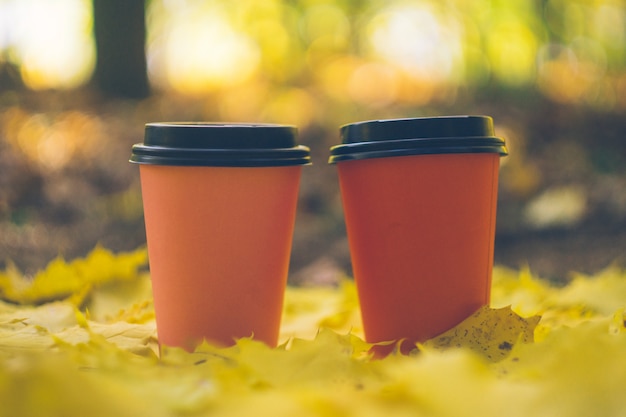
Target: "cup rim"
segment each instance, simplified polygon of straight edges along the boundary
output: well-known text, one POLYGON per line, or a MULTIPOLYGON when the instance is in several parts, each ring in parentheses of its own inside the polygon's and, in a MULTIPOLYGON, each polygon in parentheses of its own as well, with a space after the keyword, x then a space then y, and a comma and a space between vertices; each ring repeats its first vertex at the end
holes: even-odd
POLYGON ((494 135, 493 120, 488 116, 472 116, 465 115, 394 119, 372 120, 347 124, 340 128, 342 143, 330 148, 329 164, 346 161, 385 157, 430 154, 468 153, 497 153, 501 156, 507 155, 508 151, 504 139, 494 135))
POLYGON ((382 142, 367 142, 356 144, 337 145, 331 148, 330 164, 347 161, 386 157, 424 155, 470 153, 497 153, 501 156, 508 156, 508 151, 502 139, 497 137, 471 137, 467 138, 412 139, 382 142))
POLYGON ((264 123, 190 122, 157 122, 145 124, 144 142, 133 145, 130 162, 138 164, 182 166, 260 167, 275 166, 307 165, 311 163, 309 147, 297 144, 296 139, 298 132, 296 126, 264 123))

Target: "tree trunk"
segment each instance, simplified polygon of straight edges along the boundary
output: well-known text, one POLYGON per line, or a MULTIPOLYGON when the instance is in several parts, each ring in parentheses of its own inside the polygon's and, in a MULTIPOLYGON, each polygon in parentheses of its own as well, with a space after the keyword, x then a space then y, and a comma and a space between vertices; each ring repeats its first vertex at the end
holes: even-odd
POLYGON ((97 54, 96 66, 93 78, 93 84, 104 93, 117 97, 130 98, 142 98, 149 95, 149 87, 147 75, 145 48, 146 29, 145 20, 145 5, 144 0, 93 0, 94 32, 97 54))

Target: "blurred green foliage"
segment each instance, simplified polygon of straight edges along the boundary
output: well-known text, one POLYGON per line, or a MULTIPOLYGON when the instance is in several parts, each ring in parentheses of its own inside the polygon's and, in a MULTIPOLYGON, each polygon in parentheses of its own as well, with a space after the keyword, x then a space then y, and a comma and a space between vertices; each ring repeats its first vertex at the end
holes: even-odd
MULTIPOLYGON (((558 103, 579 103, 606 110, 626 109, 626 4, 621 0, 451 0, 439 2, 430 0, 357 1, 349 0, 243 0, 237 1, 149 0, 146 8, 147 31, 146 48, 151 83, 159 91, 195 96, 220 95, 219 115, 226 119, 285 119, 305 125, 320 118, 320 110, 328 101, 379 109, 390 105, 411 106, 450 104, 461 94, 487 88, 510 89, 536 89, 558 103)), ((41 0, 3 0, 0 9, 5 16, 4 38, 0 40, 1 62, 17 64, 26 85, 33 89, 74 88, 86 82, 94 65, 94 42, 89 32, 94 24, 89 0, 63 0, 53 7, 41 0)))
POLYGON ((626 109, 626 5, 620 1, 607 0, 481 1, 474 0, 452 1, 315 1, 245 0, 236 2, 210 1, 163 1, 151 0, 148 10, 149 33, 147 47, 152 82, 159 88, 191 95, 223 94, 218 115, 226 119, 288 119, 303 125, 329 115, 319 109, 328 102, 377 109, 393 106, 408 107, 451 104, 461 94, 471 94, 482 89, 536 89, 555 102, 581 104, 606 110, 626 109))

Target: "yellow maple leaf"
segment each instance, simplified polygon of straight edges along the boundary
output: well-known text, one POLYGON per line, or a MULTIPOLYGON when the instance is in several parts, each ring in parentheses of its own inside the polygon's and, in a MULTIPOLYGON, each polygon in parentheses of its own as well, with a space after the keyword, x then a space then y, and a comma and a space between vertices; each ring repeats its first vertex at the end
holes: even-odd
POLYGON ((462 347, 467 348, 481 355, 490 361, 498 361, 508 356, 515 344, 519 342, 528 343, 533 342, 535 329, 540 320, 539 316, 524 318, 518 315, 508 307, 493 309, 486 306, 480 309, 471 316, 453 328, 434 338, 420 345, 422 349, 446 349, 456 347, 462 347))
POLYGON ((132 252, 115 254, 97 245, 85 258, 77 259, 68 263, 63 258, 59 257, 50 262, 44 270, 39 272, 32 278, 23 276, 11 263, 5 272, 0 272, 0 299, 22 304, 38 304, 50 301, 64 299, 72 297, 78 303, 82 302, 93 286, 109 282, 129 280, 137 276, 138 270, 147 263, 147 253, 144 247, 132 252))

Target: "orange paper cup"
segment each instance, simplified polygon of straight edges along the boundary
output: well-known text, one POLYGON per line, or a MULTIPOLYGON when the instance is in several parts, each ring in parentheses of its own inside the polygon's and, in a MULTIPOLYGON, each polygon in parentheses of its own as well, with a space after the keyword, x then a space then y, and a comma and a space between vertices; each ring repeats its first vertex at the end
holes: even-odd
POLYGON ((359 297, 366 340, 371 343, 395 342, 389 345, 376 347, 375 353, 384 355, 392 351, 399 341, 403 352, 411 350, 415 345, 450 329, 481 307, 489 303, 495 228, 499 157, 507 152, 503 141, 494 136, 491 118, 474 116, 373 121, 347 125, 342 128, 343 144, 332 148, 330 162, 337 164, 354 275, 359 297))
POLYGON ((295 145, 296 129, 288 126, 270 125, 171 124, 147 124, 144 143, 133 146, 132 162, 139 163, 158 337, 161 344, 182 347, 190 351, 203 340, 220 345, 232 345, 236 338, 251 336, 273 347, 277 343, 293 233, 299 184, 302 166, 310 162, 308 148, 295 145))

